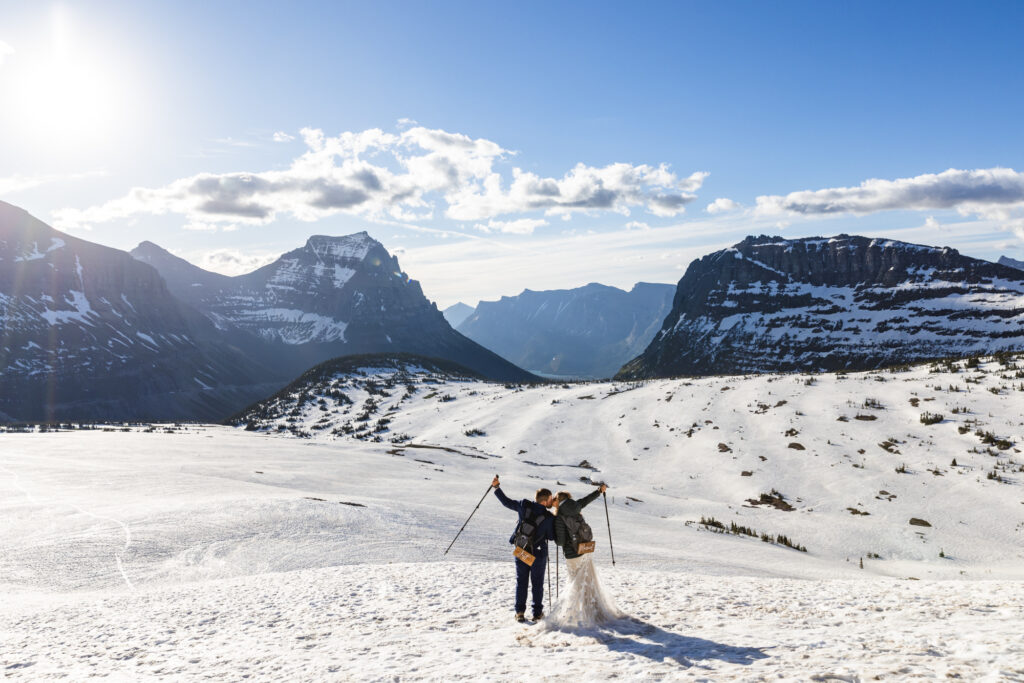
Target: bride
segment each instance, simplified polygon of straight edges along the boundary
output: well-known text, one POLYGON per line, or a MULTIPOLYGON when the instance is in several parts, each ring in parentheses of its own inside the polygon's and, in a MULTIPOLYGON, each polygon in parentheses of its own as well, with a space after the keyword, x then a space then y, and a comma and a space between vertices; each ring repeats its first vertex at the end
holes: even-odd
POLYGON ((598 489, 578 501, 574 500, 569 492, 563 491, 558 493, 554 503, 556 544, 562 547, 567 564, 569 577, 565 596, 558 600, 546 622, 547 628, 570 628, 589 627, 624 617, 604 591, 593 564, 591 552, 579 553, 581 542, 591 541, 593 537, 591 529, 582 518, 581 510, 603 493, 607 487, 602 484, 598 489))

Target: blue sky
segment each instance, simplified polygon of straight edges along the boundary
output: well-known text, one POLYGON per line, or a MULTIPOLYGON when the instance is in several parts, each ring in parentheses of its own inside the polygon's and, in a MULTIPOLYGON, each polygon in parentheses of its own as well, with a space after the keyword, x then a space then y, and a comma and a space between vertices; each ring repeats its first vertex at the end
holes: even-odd
POLYGON ((300 244, 311 234, 342 234, 365 229, 399 255, 402 265, 440 305, 596 281, 627 287, 638 280, 675 282, 691 259, 757 232, 797 236, 851 232, 953 246, 977 257, 1022 256, 1024 215, 1024 138, 1019 114, 1024 108, 1024 3, 470 3, 0 2, 0 196, 74 235, 124 249, 149 238, 207 268, 239 273, 300 244))

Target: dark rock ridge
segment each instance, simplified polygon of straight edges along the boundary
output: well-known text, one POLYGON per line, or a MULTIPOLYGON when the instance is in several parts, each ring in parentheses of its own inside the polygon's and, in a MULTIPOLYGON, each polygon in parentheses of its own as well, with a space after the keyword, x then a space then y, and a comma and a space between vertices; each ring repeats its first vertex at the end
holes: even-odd
POLYGON ((437 307, 425 298, 419 284, 403 273, 396 258, 365 232, 340 237, 312 236, 305 244, 252 273, 230 277, 209 273, 148 242, 139 245, 131 254, 155 267, 165 278, 171 291, 207 316, 220 331, 280 372, 293 376, 318 363, 342 355, 385 352, 404 352, 454 360, 489 378, 504 381, 531 381, 537 378, 453 330, 437 307))
POLYGON ((1018 260, 1008 257, 1004 255, 1000 257, 997 263, 1003 265, 1015 268, 1020 270, 1024 270, 1024 261, 1018 260))
POLYGON ((658 330, 670 310, 675 287, 667 284, 637 283, 630 292, 613 287, 593 283, 576 289, 540 291, 525 290, 517 296, 505 297, 493 302, 480 302, 474 312, 457 329, 465 335, 532 372, 550 375, 590 378, 610 377, 626 362, 644 349, 658 330))
POLYGON ((280 385, 284 379, 259 366, 224 339, 207 319, 172 296, 157 271, 124 252, 85 241, 55 230, 16 207, 0 202, 0 415, 5 421, 218 419, 280 385))
POLYGON ((733 247, 693 261, 678 285, 670 314, 646 350, 622 368, 620 378, 789 371, 858 370, 929 359, 1024 348, 1024 271, 960 255, 956 250, 841 234, 832 238, 785 239, 778 237, 749 237, 733 247))

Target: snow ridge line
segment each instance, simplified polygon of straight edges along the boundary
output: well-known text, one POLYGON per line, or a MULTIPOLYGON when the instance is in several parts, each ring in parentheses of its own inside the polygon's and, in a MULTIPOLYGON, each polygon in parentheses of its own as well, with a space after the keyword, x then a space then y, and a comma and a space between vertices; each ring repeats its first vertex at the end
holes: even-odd
MULTIPOLYGON (((112 522, 120 526, 125 535, 125 543, 120 552, 114 554, 115 562, 119 572, 126 585, 134 591, 135 587, 128 576, 122 561, 122 556, 127 550, 131 542, 131 533, 128 525, 120 520, 110 517, 94 513, 70 502, 57 502, 58 505, 66 505, 73 508, 81 513, 99 520, 112 522)), ((32 503, 36 505, 44 505, 21 485, 19 474, 0 464, 0 469, 11 476, 14 486, 32 503)))

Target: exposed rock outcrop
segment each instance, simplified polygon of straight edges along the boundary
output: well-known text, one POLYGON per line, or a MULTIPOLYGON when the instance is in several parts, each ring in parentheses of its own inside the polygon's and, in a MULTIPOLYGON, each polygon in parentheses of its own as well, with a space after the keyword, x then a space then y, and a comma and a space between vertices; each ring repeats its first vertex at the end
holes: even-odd
POLYGON ((731 248, 710 254, 692 263, 678 285, 670 315, 647 349, 619 371, 622 378, 810 370, 857 370, 928 359, 1024 348, 1024 271, 960 255, 956 250, 841 234, 832 238, 783 239, 779 237, 749 237, 731 248))

